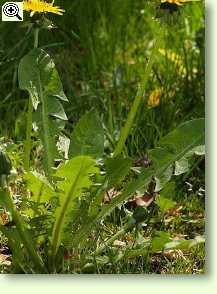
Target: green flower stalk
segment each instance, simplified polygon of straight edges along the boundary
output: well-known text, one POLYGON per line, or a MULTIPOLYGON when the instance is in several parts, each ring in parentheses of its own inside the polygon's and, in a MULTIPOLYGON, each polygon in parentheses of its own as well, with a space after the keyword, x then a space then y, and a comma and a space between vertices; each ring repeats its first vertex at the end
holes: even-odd
POLYGON ((146 87, 152 68, 152 66, 155 60, 156 55, 158 54, 158 50, 160 46, 162 38, 161 37, 161 31, 160 31, 158 39, 156 40, 149 60, 146 69, 144 76, 138 87, 137 93, 129 113, 126 122, 121 131, 119 140, 117 145, 113 154, 113 157, 116 157, 121 154, 124 148, 125 144, 126 141, 129 135, 131 129, 134 122, 135 117, 138 111, 140 105, 145 95, 146 87))
MULTIPOLYGON (((26 139, 24 147, 24 169, 27 171, 29 171, 30 165, 31 147, 32 145, 31 141, 32 123, 33 105, 31 97, 29 99, 27 116, 27 120, 26 135, 26 139)), ((34 33, 34 48, 37 48, 38 46, 39 33, 39 29, 40 28, 36 27, 34 33)))

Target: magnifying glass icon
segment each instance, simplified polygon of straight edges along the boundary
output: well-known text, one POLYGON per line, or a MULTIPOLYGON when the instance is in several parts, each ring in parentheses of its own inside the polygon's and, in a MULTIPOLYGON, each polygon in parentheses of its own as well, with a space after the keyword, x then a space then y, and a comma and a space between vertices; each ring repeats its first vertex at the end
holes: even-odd
POLYGON ((5 16, 10 17, 17 17, 17 19, 22 20, 22 18, 19 14, 19 8, 17 4, 13 3, 9 3, 11 2, 7 3, 3 6, 3 14, 4 12, 5 16))

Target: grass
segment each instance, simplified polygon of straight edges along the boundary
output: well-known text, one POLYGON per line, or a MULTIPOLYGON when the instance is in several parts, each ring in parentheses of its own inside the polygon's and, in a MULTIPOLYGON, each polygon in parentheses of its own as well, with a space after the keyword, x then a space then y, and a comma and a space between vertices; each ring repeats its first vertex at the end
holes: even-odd
MULTIPOLYGON (((44 49, 53 57, 62 80, 64 90, 69 100, 69 104, 64 104, 68 117, 68 121, 64 130, 65 134, 69 134, 82 115, 92 108, 98 111, 105 133, 105 157, 112 153, 117 144, 121 128, 125 123, 136 95, 138 84, 144 81, 148 61, 162 25, 157 17, 159 1, 134 0, 94 0, 66 1, 54 1, 66 10, 65 16, 61 17, 50 15, 49 20, 55 22, 56 28, 50 31, 41 30, 39 36, 39 47, 44 49)), ((124 138, 122 146, 117 147, 116 156, 123 147, 124 155, 135 161, 145 156, 148 149, 156 147, 159 139, 183 122, 205 116, 204 101, 204 2, 184 5, 180 10, 179 21, 165 26, 161 43, 152 68, 147 77, 147 85, 144 99, 140 101, 135 117, 128 129, 129 135, 124 138), (159 105, 148 107, 146 102, 153 91, 162 89, 159 105)), ((204 161, 200 160, 192 162, 192 170, 175 180, 175 191, 171 198, 176 203, 174 208, 162 211, 154 201, 147 209, 147 225, 122 235, 118 240, 124 243, 123 247, 109 246, 99 261, 91 258, 88 263, 81 258, 90 254, 90 248, 96 247, 99 241, 105 240, 108 232, 113 235, 119 231, 127 217, 133 213, 134 208, 130 208, 125 204, 117 209, 103 223, 100 231, 93 235, 82 255, 72 252, 69 256, 65 256, 63 273, 93 273, 104 274, 108 273, 185 274, 201 274, 205 272, 205 249, 203 243, 193 247, 187 252, 183 250, 173 250, 154 253, 148 251, 142 256, 123 259, 121 255, 125 247, 135 248, 139 242, 145 242, 158 231, 166 231, 174 238, 191 239, 204 234, 205 227, 204 172, 204 161)), ((19 23, 15 35, 13 24, 0 23, 0 84, 2 96, 0 103, 0 136, 2 143, 8 144, 7 151, 18 174, 15 196, 20 197, 25 185, 19 180, 23 172, 23 142, 25 138, 28 103, 27 94, 19 90, 17 79, 17 68, 20 60, 33 46, 34 41, 31 30, 19 23)), ((37 170, 41 171, 41 146, 38 138, 33 136, 33 146, 31 156, 31 166, 35 166, 37 170)), ((9 264, 3 265, 0 258, 0 273, 10 272, 9 264)), ((0 249, 7 245, 4 237, 0 234, 0 249)))

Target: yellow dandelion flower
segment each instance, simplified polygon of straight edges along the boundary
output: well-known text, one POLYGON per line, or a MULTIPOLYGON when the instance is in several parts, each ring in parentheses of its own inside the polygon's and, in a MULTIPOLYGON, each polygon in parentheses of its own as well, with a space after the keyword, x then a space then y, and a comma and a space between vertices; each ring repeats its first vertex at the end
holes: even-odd
POLYGON ((202 0, 161 0, 160 9, 162 11, 164 11, 170 14, 177 13, 179 13, 179 10, 180 6, 189 2, 197 2, 202 0))
POLYGON ((54 1, 48 3, 48 2, 41 0, 24 0, 23 3, 23 10, 28 11, 30 12, 30 16, 32 16, 36 13, 52 13, 56 14, 61 15, 66 11, 58 6, 54 6, 54 1))
POLYGON ((180 6, 188 2, 196 2, 201 0, 161 0, 161 3, 165 3, 174 4, 180 6))
POLYGON ((156 89, 152 91, 149 97, 148 102, 148 106, 153 108, 159 106, 161 98, 163 94, 163 89, 161 88, 157 89, 156 89))
POLYGON ((175 4, 179 6, 180 6, 186 3, 191 2, 197 2, 202 0, 161 0, 161 3, 164 3, 175 4))
POLYGON ((180 0, 161 0, 161 3, 166 3, 180 5, 178 6, 182 5, 182 1, 180 0))

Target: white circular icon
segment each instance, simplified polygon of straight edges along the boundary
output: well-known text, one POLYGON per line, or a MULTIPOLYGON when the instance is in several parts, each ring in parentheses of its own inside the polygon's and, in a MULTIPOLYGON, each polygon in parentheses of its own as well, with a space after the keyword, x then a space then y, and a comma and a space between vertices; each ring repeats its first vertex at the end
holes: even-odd
POLYGON ((13 3, 6 3, 3 8, 3 14, 4 12, 5 16, 10 17, 16 17, 20 20, 22 20, 22 19, 19 14, 19 8, 17 4, 13 3))

